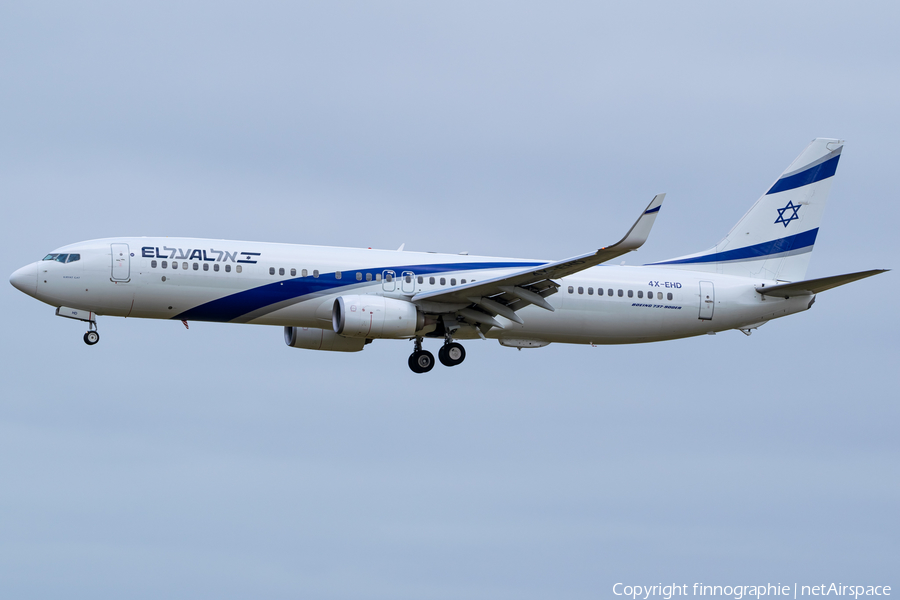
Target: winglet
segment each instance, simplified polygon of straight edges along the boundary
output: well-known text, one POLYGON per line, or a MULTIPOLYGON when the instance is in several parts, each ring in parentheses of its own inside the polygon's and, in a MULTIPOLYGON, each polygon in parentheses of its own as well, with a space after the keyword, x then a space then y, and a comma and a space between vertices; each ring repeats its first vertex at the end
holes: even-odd
POLYGON ((637 249, 643 245, 646 241, 665 198, 666 193, 656 195, 631 228, 623 238, 617 243, 599 250, 604 251, 615 250, 620 252, 617 255, 637 249))

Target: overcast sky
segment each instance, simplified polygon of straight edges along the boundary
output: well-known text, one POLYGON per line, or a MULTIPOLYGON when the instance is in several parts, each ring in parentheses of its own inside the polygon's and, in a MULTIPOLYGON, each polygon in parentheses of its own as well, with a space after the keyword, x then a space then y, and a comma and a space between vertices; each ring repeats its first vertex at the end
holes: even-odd
MULTIPOLYGON (((828 584, 900 585, 900 451, 898 391, 897 271, 821 294, 811 311, 767 324, 748 338, 736 331, 652 345, 595 347, 557 345, 519 352, 490 341, 468 341, 466 363, 414 376, 406 365, 410 342, 377 341, 356 355, 286 348, 280 328, 102 318, 100 345, 82 343, 84 327, 4 284, 0 289, 6 322, 0 407, 0 591, 9 598, 587 599, 612 597, 613 583, 828 584)), ((648 243, 626 261, 637 265, 704 249, 716 243, 815 136, 847 139, 808 277, 897 266, 900 10, 889 2, 619 3, 244 3, 3 3, 0 7, 0 264, 5 275, 64 244, 100 237, 135 235, 192 236, 283 242, 560 259, 617 241, 656 192, 669 193, 648 243)))

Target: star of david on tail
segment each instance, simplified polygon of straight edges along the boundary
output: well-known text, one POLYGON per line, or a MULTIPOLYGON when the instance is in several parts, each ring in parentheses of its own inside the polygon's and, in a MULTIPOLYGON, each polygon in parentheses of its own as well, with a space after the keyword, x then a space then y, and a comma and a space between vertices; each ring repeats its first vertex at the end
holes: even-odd
POLYGON ((785 228, 786 228, 792 220, 799 220, 798 212, 801 206, 802 205, 794 205, 792 201, 789 201, 785 207, 780 209, 776 209, 779 215, 774 224, 783 223, 785 228), (790 210, 794 212, 787 218, 785 218, 785 213, 790 210))

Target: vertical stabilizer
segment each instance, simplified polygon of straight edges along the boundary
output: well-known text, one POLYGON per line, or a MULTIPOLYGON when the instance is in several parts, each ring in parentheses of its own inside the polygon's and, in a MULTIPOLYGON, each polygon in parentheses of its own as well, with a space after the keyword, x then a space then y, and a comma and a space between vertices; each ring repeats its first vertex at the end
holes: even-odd
POLYGON ((703 252, 659 262, 653 265, 689 270, 713 272, 782 281, 796 281, 804 278, 819 228, 827 199, 843 146, 843 140, 816 138, 787 168, 769 189, 717 245, 703 252))

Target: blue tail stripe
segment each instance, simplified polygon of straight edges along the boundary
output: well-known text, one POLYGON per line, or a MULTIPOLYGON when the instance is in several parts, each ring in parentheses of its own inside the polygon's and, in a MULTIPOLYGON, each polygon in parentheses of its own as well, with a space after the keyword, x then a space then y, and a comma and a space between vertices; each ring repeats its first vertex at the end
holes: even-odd
POLYGON ((541 266, 545 262, 530 262, 456 263, 423 265, 391 266, 380 268, 349 269, 343 272, 342 278, 338 279, 335 273, 322 273, 318 278, 306 277, 280 280, 236 293, 193 307, 173 317, 171 319, 200 321, 229 322, 249 313, 283 302, 322 292, 328 292, 338 288, 366 283, 355 280, 355 272, 376 274, 380 274, 385 270, 395 271, 398 286, 401 273, 405 271, 413 271, 416 276, 467 270, 541 266))
POLYGON ((797 188, 817 182, 828 178, 834 176, 840 156, 839 154, 826 161, 799 173, 779 179, 767 193, 768 195, 797 188))
POLYGON ((818 227, 799 234, 733 250, 690 258, 654 263, 654 265, 677 264, 688 264, 718 262, 763 258, 772 255, 813 246, 817 237, 818 227))

